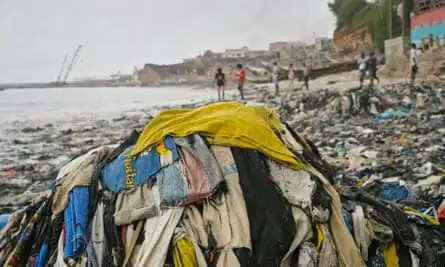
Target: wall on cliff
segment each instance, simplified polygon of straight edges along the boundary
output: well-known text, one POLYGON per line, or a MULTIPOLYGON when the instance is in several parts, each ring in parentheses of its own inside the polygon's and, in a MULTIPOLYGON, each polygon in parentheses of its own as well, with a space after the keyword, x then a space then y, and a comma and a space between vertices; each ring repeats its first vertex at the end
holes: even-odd
POLYGON ((421 14, 412 16, 411 19, 411 41, 419 45, 422 44, 424 38, 426 38, 430 35, 433 35, 434 37, 439 36, 442 40, 445 36, 445 7, 441 7, 443 8, 434 9, 421 14))

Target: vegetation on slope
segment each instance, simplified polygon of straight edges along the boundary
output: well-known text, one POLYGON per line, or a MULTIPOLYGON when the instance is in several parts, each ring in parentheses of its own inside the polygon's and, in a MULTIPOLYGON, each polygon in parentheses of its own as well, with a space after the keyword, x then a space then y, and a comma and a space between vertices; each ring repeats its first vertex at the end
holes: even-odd
MULTIPOLYGON (((379 1, 381 3, 371 3, 364 0, 334 0, 327 4, 331 12, 336 16, 337 22, 337 28, 351 28, 355 26, 360 26, 367 27, 373 39, 374 45, 379 51, 383 51, 384 45, 384 40, 389 38, 390 34, 389 32, 390 4, 390 0, 379 1)), ((397 7, 401 2, 403 0, 391 0, 392 8, 391 6, 392 18, 392 37, 399 36, 401 32, 401 21, 397 14, 397 7)))

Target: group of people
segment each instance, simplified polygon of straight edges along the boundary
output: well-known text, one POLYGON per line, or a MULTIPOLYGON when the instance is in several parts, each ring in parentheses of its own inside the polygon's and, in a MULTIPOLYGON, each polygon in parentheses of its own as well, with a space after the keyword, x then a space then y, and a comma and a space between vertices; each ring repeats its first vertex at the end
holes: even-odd
MULTIPOLYGON (((225 99, 226 76, 222 70, 222 68, 218 68, 214 78, 214 85, 218 93, 218 100, 220 101, 225 99)), ((240 94, 242 100, 244 100, 244 85, 246 76, 246 72, 245 67, 241 64, 237 64, 237 68, 238 70, 236 75, 237 79, 237 88, 240 94)), ((277 97, 279 94, 279 87, 280 79, 279 72, 280 74, 280 69, 277 62, 274 61, 272 69, 272 81, 275 87, 277 97)), ((303 63, 303 76, 304 86, 309 91, 309 84, 311 68, 309 64, 303 63)), ((289 90, 293 89, 296 76, 296 71, 292 63, 289 66, 288 70, 289 90)))
MULTIPOLYGON (((216 89, 218 93, 218 101, 225 100, 225 93, 226 77, 222 70, 222 68, 218 68, 214 80, 214 86, 216 86, 216 89)), ((237 77, 237 88, 240 94, 241 99, 244 100, 244 84, 246 75, 246 71, 243 65, 241 64, 237 64, 237 67, 238 71, 236 75, 237 77)))
POLYGON ((374 52, 371 52, 367 58, 365 55, 365 53, 361 53, 361 54, 358 60, 359 73, 360 87, 362 87, 364 82, 364 80, 367 74, 369 74, 370 82, 371 87, 374 83, 374 80, 377 80, 378 83, 380 83, 380 79, 377 75, 377 66, 378 64, 377 59, 374 52))
MULTIPOLYGON (((276 90, 276 94, 278 97, 279 93, 279 71, 280 69, 277 62, 274 62, 272 72, 272 81, 274 84, 276 90)), ((287 73, 289 84, 289 90, 295 89, 294 88, 294 82, 297 75, 296 74, 296 70, 293 65, 294 64, 290 63, 288 69, 288 73, 287 73)), ((310 65, 307 64, 303 62, 303 76, 304 86, 308 91, 309 89, 309 84, 311 68, 310 65)))
MULTIPOLYGON (((364 53, 361 53, 357 63, 358 63, 360 84, 360 87, 362 87, 366 76, 368 73, 370 80, 371 87, 376 79, 379 84, 380 80, 377 74, 377 67, 378 63, 374 52, 371 52, 367 58, 364 53)), ((410 74, 410 85, 413 86, 415 82, 417 74, 419 70, 419 55, 421 54, 421 50, 418 49, 415 43, 411 43, 410 60, 410 65, 411 69, 410 74)))
MULTIPOLYGON (((358 60, 360 88, 362 87, 366 76, 369 75, 370 82, 370 86, 373 86, 375 79, 380 84, 380 80, 377 74, 377 69, 378 61, 374 52, 370 52, 368 57, 362 52, 358 60)), ((225 99, 226 76, 222 70, 222 68, 218 68, 214 78, 214 87, 215 85, 218 93, 218 100, 220 101, 225 99)), ((419 66, 418 59, 420 52, 413 42, 411 45, 410 57, 411 73, 411 85, 414 85, 419 66)), ((241 100, 244 100, 244 87, 246 75, 245 67, 241 64, 237 64, 237 68, 238 70, 236 74, 237 80, 237 88, 240 94, 241 100)), ((280 82, 280 68, 277 62, 274 62, 272 69, 272 81, 275 87, 276 95, 279 96, 280 82)), ((303 63, 303 75, 304 87, 309 91, 309 84, 311 68, 309 64, 303 63)), ((296 71, 293 64, 289 64, 288 72, 287 74, 289 82, 289 89, 292 90, 294 86, 294 82, 296 77, 296 71)))

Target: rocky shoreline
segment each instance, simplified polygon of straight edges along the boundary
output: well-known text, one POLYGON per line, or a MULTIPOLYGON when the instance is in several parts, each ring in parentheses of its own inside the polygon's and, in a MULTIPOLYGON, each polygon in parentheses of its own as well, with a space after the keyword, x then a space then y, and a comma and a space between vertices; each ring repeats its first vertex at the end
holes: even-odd
MULTIPOLYGON (((52 123, 29 121, 16 122, 5 127, 0 138, 0 186, 0 213, 8 212, 29 204, 36 196, 50 188, 60 168, 73 158, 95 147, 122 142, 134 130, 140 130, 160 111, 172 108, 172 106, 158 106, 147 109, 125 113, 121 116, 108 119, 75 119, 67 121, 59 121, 52 123)), ((187 108, 200 106, 211 102, 207 100, 193 103, 174 106, 178 108, 187 108)))
MULTIPOLYGON (((260 102, 277 111, 294 129, 313 141, 327 161, 337 169, 339 180, 349 179, 366 181, 371 178, 392 178, 397 177, 408 181, 413 185, 417 184, 416 177, 435 176, 440 181, 443 177, 437 174, 437 170, 445 170, 445 106, 441 100, 445 93, 437 88, 445 87, 445 84, 438 84, 431 88, 426 86, 417 87, 415 92, 409 92, 407 85, 401 83, 378 86, 369 95, 381 102, 373 102, 374 108, 378 107, 378 114, 368 114, 361 110, 356 114, 341 108, 343 102, 348 99, 351 89, 344 86, 343 90, 316 90, 308 92, 300 90, 285 91, 279 98, 274 96, 268 85, 250 87, 246 93, 249 102, 260 102), (388 115, 382 119, 382 114, 406 107, 407 113, 388 115), (417 94, 424 95, 424 103, 415 103, 417 94)), ((70 124, 56 123, 26 126, 20 123, 6 130, 0 142, 0 214, 14 210, 30 203, 32 199, 50 187, 60 167, 78 154, 83 153, 94 147, 112 143, 119 143, 133 131, 142 129, 157 112, 170 108, 165 106, 106 120, 91 120, 77 121, 70 124)), ((202 106, 211 101, 177 106, 182 108, 202 106)), ((445 187, 438 185, 430 189, 445 193, 445 187)))

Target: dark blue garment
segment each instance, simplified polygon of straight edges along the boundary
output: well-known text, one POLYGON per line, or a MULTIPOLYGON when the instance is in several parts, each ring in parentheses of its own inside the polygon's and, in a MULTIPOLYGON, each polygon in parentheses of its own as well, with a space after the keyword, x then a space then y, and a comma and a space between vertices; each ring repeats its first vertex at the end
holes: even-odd
POLYGON ((85 250, 87 237, 86 234, 88 225, 87 221, 88 217, 89 193, 89 187, 75 187, 69 194, 69 199, 68 204, 64 211, 64 219, 66 235, 66 241, 64 251, 64 260, 66 261, 70 258, 75 258, 81 256, 85 250))
POLYGON ((408 190, 406 186, 395 184, 383 184, 380 191, 380 198, 384 200, 391 201, 395 201, 409 198, 411 195, 410 191, 408 190))
POLYGON ((35 262, 35 267, 45 267, 45 264, 48 253, 48 245, 45 243, 44 243, 41 248, 39 252, 38 256, 35 262))
MULTIPOLYGON (((104 183, 108 189, 114 192, 119 192, 127 187, 127 177, 128 167, 129 167, 134 171, 135 175, 130 186, 137 186, 145 183, 152 177, 159 172, 161 168, 160 155, 155 148, 149 149, 148 152, 143 152, 134 159, 130 161, 130 166, 128 166, 128 154, 133 150, 134 146, 130 146, 115 159, 103 168, 103 179, 104 183), (127 166, 127 172, 125 171, 127 166)), ((174 162, 179 159, 179 155, 173 137, 166 137, 164 140, 165 147, 169 149, 172 153, 172 158, 174 162)))
POLYGON ((343 213, 343 218, 346 225, 349 231, 352 233, 353 229, 351 217, 351 214, 345 211, 341 212, 343 213))

